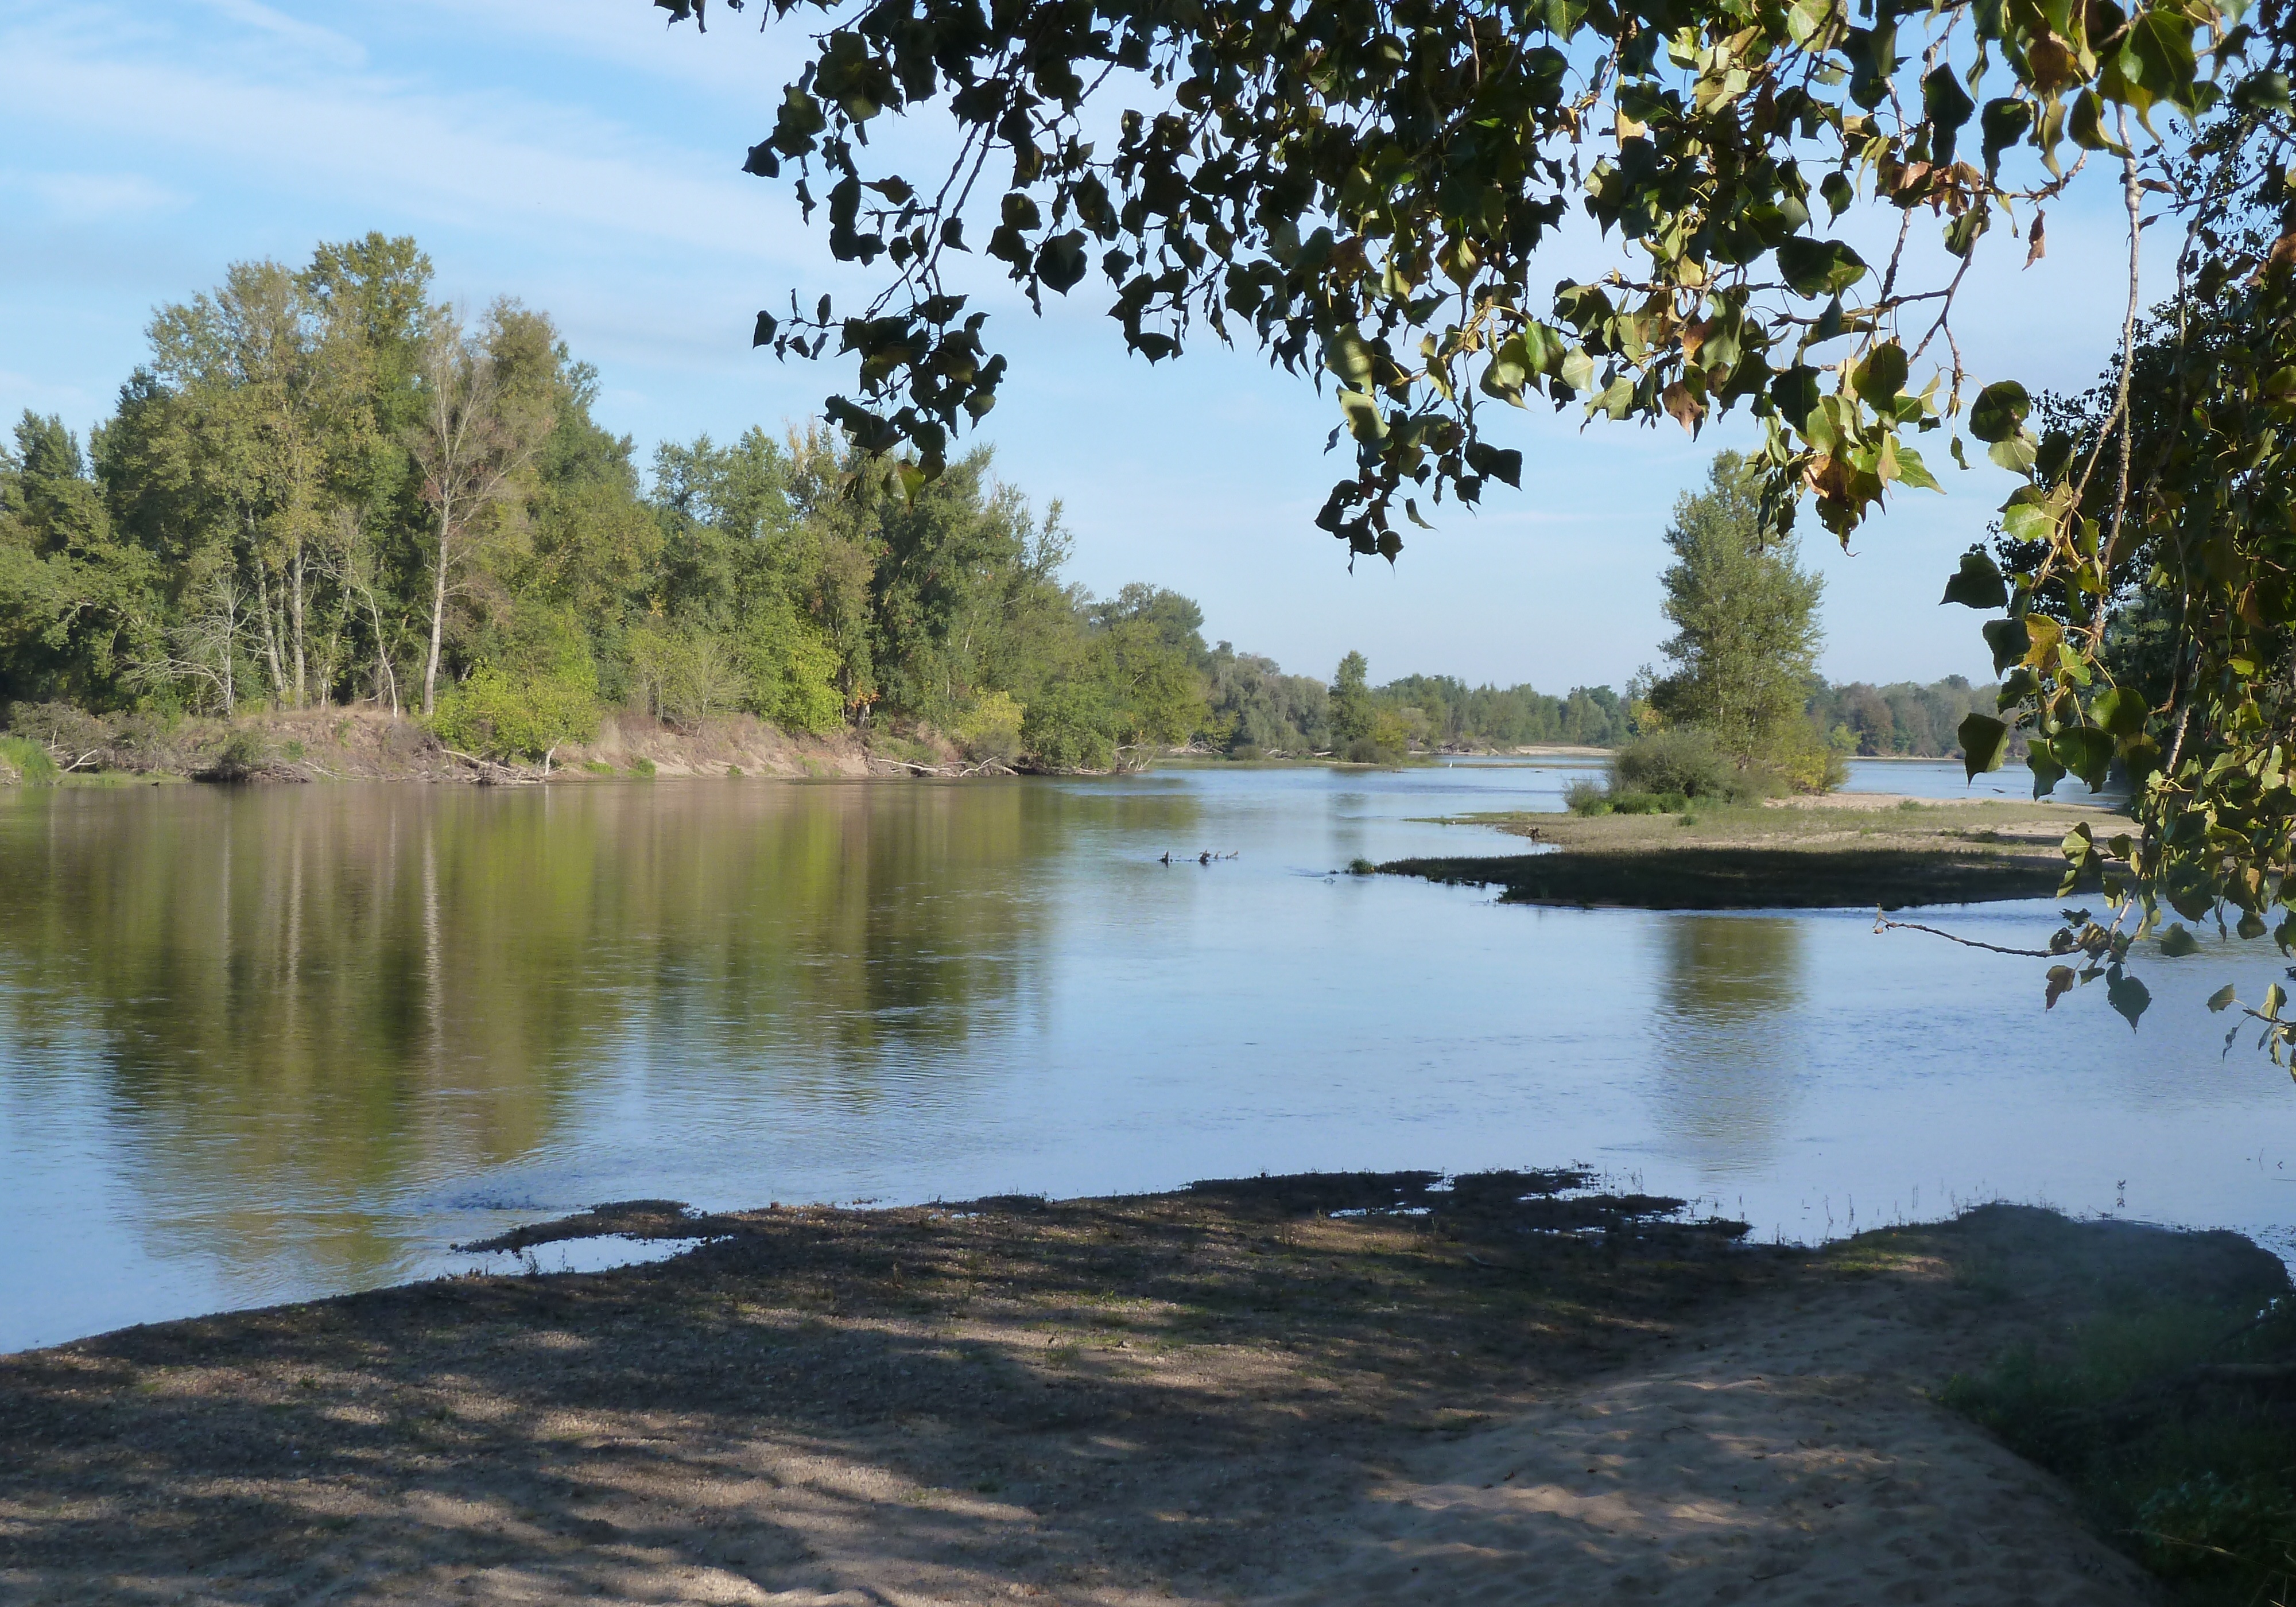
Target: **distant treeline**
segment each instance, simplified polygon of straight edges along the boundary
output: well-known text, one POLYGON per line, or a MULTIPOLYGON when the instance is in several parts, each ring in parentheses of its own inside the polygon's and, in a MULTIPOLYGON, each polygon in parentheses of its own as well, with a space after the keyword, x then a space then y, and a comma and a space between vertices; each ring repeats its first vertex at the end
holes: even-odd
POLYGON ((1996 713, 1996 685, 1972 685, 1964 676, 1952 676, 1927 685, 1904 681, 1878 686, 1864 682, 1815 685, 1808 704, 1811 719, 1839 751, 1863 756, 1943 758, 1960 754, 1957 729, 1964 717, 1972 711, 1996 713))
MULTIPOLYGON (((606 709, 644 713, 685 730, 740 711, 790 730, 938 737, 977 758, 1099 769, 1185 744, 1245 757, 1618 743, 1633 733, 1632 706, 1607 685, 1550 693, 1417 675, 1371 687, 1354 653, 1329 683, 1204 638, 1195 602, 1144 584, 1098 599, 1061 577, 1070 546, 1056 505, 1041 516, 976 453, 931 483, 820 431, 662 444, 642 475, 632 442, 595 422, 596 373, 570 352, 546 315, 504 299, 473 320, 431 299, 432 266, 412 240, 374 236, 319 247, 307 266, 240 263, 215 290, 154 314, 149 357, 85 445, 59 419, 26 414, 0 453, 0 703, 155 719, 368 703, 425 720, 451 746, 530 758, 589 735, 606 709)), ((1871 752, 1945 753, 1962 711, 1988 694, 1956 679, 1939 687, 1821 688, 1812 717, 1871 752)))
MULTIPOLYGON (((1625 704, 1611 687, 1575 688, 1562 698, 1541 693, 1529 685, 1471 687, 1455 677, 1413 675, 1369 689, 1370 714, 1393 727, 1394 746, 1423 749, 1500 750, 1535 744, 1612 745, 1627 734, 1625 704)), ((1221 641, 1204 659, 1212 714, 1204 736, 1216 749, 1249 754, 1301 755, 1334 751, 1348 745, 1345 734, 1334 726, 1332 686, 1313 676, 1288 675, 1271 659, 1238 652, 1221 641)))

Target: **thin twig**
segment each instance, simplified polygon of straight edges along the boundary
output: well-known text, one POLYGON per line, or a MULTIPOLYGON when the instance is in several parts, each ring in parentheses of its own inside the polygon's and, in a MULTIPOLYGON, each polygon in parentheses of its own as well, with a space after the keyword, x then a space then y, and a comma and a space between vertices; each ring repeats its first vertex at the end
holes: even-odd
POLYGON ((1877 913, 1876 934, 1893 930, 1909 930, 1934 935, 1963 946, 2014 957, 2063 958, 2063 955, 2049 950, 2006 947, 1969 939, 1921 923, 1892 921, 1877 913))

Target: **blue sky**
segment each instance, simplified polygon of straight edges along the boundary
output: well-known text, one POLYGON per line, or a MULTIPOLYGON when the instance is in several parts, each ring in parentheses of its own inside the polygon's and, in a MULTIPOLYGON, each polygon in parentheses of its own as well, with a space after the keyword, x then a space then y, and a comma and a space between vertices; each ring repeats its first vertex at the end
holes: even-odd
MULTIPOLYGON (((728 18, 706 35, 666 28, 644 0, 336 0, 317 4, 175 0, 164 5, 0 4, 0 410, 55 412, 80 430, 99 420, 140 356, 151 308, 213 285, 234 259, 306 260, 315 242, 376 230, 416 235, 434 259, 443 293, 474 306, 507 292, 549 311, 602 376, 601 421, 641 444, 804 421, 840 379, 834 365, 780 365, 747 345, 755 309, 849 284, 779 184, 739 174, 743 151, 764 133, 800 40, 728 18)), ((1358 647, 1379 679, 1418 669, 1553 688, 1624 678, 1656 653, 1660 538, 1671 504, 1734 431, 1684 434, 1523 413, 1524 491, 1495 489, 1480 515, 1447 512, 1390 567, 1345 557, 1310 521, 1340 463, 1322 454, 1333 405, 1249 353, 1200 343, 1177 365, 1128 360, 1092 279, 1039 323, 1016 298, 990 291, 992 343, 1014 366, 985 430, 1004 476, 1040 504, 1060 500, 1078 539, 1073 577, 1103 592, 1143 578, 1199 598, 1209 634, 1317 675, 1358 647)), ((1946 574, 2007 488, 1992 470, 1955 473, 1941 448, 1928 453, 1949 495, 1907 493, 1843 555, 1806 519, 1805 553, 1828 575, 1826 671, 1838 679, 1984 676, 1974 616, 1934 606, 1946 574)), ((1973 373, 2067 387, 2087 383, 2106 357, 2126 291, 2116 198, 2103 183, 2051 212, 2048 256, 2029 272, 2006 238, 1972 276, 1958 329, 1973 373)), ((1556 277, 1590 259, 1583 229, 1560 243, 1556 277)), ((896 150, 931 143, 922 129, 893 135, 896 150)))

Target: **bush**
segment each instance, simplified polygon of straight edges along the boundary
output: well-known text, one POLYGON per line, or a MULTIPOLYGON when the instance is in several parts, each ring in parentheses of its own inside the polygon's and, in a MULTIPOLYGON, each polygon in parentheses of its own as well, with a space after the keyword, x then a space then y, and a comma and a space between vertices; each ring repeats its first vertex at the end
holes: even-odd
POLYGON ((75 761, 86 753, 103 754, 112 742, 112 732, 103 720, 64 702, 16 703, 9 706, 5 726, 12 734, 47 750, 51 754, 60 752, 75 761))
POLYGON ((1007 693, 993 692, 981 694, 955 723, 955 737, 965 757, 977 763, 996 762, 1010 766, 1020 755, 1026 709, 1007 693))
POLYGON ((273 767, 274 756, 264 738, 254 730, 241 729, 232 733, 201 774, 203 779, 228 782, 240 782, 253 779, 273 767))
POLYGON ((1051 687, 1026 708, 1021 735, 1021 747, 1037 768, 1049 771, 1106 770, 1114 767, 1115 743, 1110 709, 1092 690, 1070 685, 1051 687))
POLYGON ((1618 750, 1611 761, 1611 789, 1613 798, 1634 794, 1674 794, 1690 798, 1724 799, 1731 795, 1742 780, 1736 767, 1710 735, 1694 728, 1677 727, 1635 738, 1618 750))
POLYGON ((447 746, 489 757, 539 759, 562 743, 587 740, 597 728, 597 707, 587 683, 573 676, 537 675, 516 676, 486 665, 442 696, 430 727, 447 746))
POLYGON ((19 783, 29 784, 53 784, 58 780, 61 771, 45 747, 25 736, 0 736, 0 782, 19 783))
POLYGON ((632 775, 643 778, 653 778, 657 773, 657 766, 649 758, 642 756, 633 759, 629 767, 629 772, 632 775))
POLYGON ((1590 778, 1582 777, 1572 780, 1563 789, 1562 799, 1566 808, 1573 814, 1589 817, 1607 815, 1612 812, 1610 796, 1603 784, 1590 778))

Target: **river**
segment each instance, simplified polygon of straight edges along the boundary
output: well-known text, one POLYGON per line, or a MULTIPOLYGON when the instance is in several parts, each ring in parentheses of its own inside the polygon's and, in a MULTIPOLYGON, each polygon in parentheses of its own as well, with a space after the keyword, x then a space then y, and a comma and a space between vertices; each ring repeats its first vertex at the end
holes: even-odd
MULTIPOLYGON (((2142 963, 2157 1004, 2135 1034, 2088 988, 2044 1014, 2037 967, 1908 933, 1874 936, 1870 911, 1709 914, 1502 907, 1477 890, 1332 873, 1356 857, 1521 849, 1521 840, 1439 819, 1474 810, 1556 808, 1570 766, 1511 763, 1377 772, 1208 766, 1107 780, 886 783, 635 781, 504 790, 385 786, 6 790, 0 813, 0 1351, 146 1321, 383 1284, 474 1266, 452 1243, 605 1200, 669 1196, 705 1208, 1149 1190, 1212 1176, 1313 1168, 1587 1165, 1803 1241, 1993 1197, 2250 1232, 2285 1255, 2296 1168, 2296 1086, 2244 1042, 2228 1055, 2202 999, 2226 980, 2254 996, 2281 972, 2269 945, 2205 940, 2202 955, 2142 963)), ((1931 914, 1972 937, 2030 944, 2053 925, 2048 905, 2013 903, 1931 914)), ((1957 766, 1858 765, 1853 786, 1937 795, 1964 791, 1957 766)), ((545 1269, 629 1254, 612 1244, 545 1249, 545 1269)))

